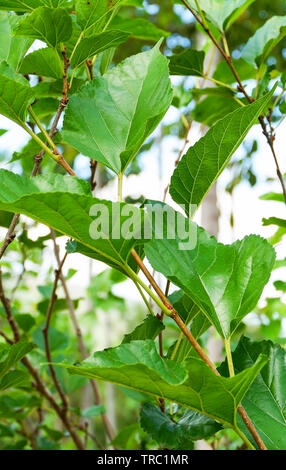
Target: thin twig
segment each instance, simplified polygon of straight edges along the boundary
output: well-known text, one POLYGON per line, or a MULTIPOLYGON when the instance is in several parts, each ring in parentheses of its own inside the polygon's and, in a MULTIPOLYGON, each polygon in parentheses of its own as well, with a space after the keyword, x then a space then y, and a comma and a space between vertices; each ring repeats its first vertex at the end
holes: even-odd
MULTIPOLYGON (((33 377, 35 381, 35 386, 39 393, 44 396, 56 412, 73 440, 76 446, 80 450, 84 450, 84 446, 80 439, 78 435, 75 431, 71 422, 67 415, 57 403, 49 391, 45 386, 40 377, 37 371, 26 356, 21 361, 33 377)), ((13 333, 13 341, 9 340, 9 339, 5 334, 1 332, 1 336, 9 343, 7 344, 13 344, 19 341, 21 337, 19 329, 17 324, 13 316, 9 300, 5 295, 3 288, 1 266, 0 268, 0 299, 3 305, 6 315, 9 324, 13 333)))
MULTIPOLYGON (((69 292, 65 278, 61 269, 60 271, 60 279, 65 295, 70 316, 76 333, 78 345, 79 352, 80 352, 83 360, 88 356, 88 352, 84 344, 83 337, 80 327, 78 323, 75 310, 74 305, 69 292)), ((111 441, 115 438, 115 433, 111 424, 106 414, 102 412, 101 418, 107 434, 111 441)), ((90 382, 95 398, 96 405, 102 404, 102 400, 100 394, 98 386, 95 380, 91 379, 90 382)), ((53 241, 54 247, 54 251, 58 266, 59 270, 61 262, 59 254, 59 248, 56 242, 55 232, 51 229, 51 237, 53 241)))
POLYGON ((67 251, 59 267, 56 271, 56 273, 52 293, 47 311, 45 324, 42 330, 44 338, 46 356, 49 365, 48 366, 50 370, 51 376, 57 390, 62 401, 63 407, 63 412, 66 413, 68 409, 68 401, 64 392, 63 391, 59 381, 58 380, 55 370, 52 364, 52 358, 50 349, 49 338, 49 328, 53 310, 57 297, 56 293, 58 284, 64 263, 68 254, 67 251))
MULTIPOLYGON (((250 104, 256 100, 249 96, 233 64, 231 56, 223 49, 210 30, 207 25, 197 14, 194 9, 190 6, 186 0, 181 0, 188 10, 190 11, 212 41, 223 57, 228 65, 230 69, 238 84, 237 89, 242 92, 245 97, 250 104)), ((274 148, 273 139, 271 135, 271 130, 269 133, 267 130, 264 119, 264 116, 260 116, 259 121, 268 144, 271 150, 272 156, 273 156, 276 168, 276 172, 281 185, 285 202, 286 204, 286 188, 284 179, 281 171, 276 153, 274 148)), ((227 41, 224 35, 224 42, 227 46, 227 41)), ((228 52, 228 47, 226 49, 228 52)))

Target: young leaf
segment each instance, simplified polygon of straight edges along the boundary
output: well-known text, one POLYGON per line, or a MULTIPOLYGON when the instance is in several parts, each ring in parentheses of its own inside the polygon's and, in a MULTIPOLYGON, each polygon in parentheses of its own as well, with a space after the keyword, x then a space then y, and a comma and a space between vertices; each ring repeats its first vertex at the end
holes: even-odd
POLYGON ((165 328, 163 324, 156 316, 148 315, 141 324, 136 327, 131 333, 125 335, 122 341, 122 344, 130 343, 132 341, 136 340, 155 339, 160 332, 165 328))
POLYGON ((188 151, 182 158, 171 179, 170 194, 175 202, 182 204, 194 204, 199 206, 212 185, 216 180, 228 163, 231 157, 242 142, 250 129, 269 102, 274 91, 275 87, 262 98, 247 106, 242 107, 227 115, 213 126, 204 137, 203 137, 192 147, 188 151))
POLYGON ((39 49, 25 56, 25 57, 20 68, 20 73, 24 74, 31 74, 58 79, 62 79, 63 74, 63 70, 59 63, 56 51, 48 47, 46 48, 39 49))
POLYGON ((154 406, 151 402, 147 402, 143 406, 140 413, 140 424, 143 429, 152 436, 152 437, 160 446, 181 449, 183 445, 187 443, 191 444, 192 441, 208 438, 222 428, 222 426, 207 416, 201 414, 192 410, 187 410, 181 418, 176 422, 167 414, 162 412, 158 407, 154 406))
POLYGON ((123 31, 110 30, 87 38, 83 38, 76 47, 72 56, 71 63, 72 68, 78 67, 84 63, 88 59, 93 56, 102 52, 110 48, 115 47, 122 43, 126 41, 130 34, 123 31))
MULTIPOLYGON (((202 228, 197 227, 197 238, 193 249, 184 249, 180 244, 182 240, 177 232, 174 238, 167 237, 167 224, 165 223, 164 235, 162 239, 154 239, 145 245, 145 251, 148 259, 154 269, 163 274, 172 282, 181 288, 201 310, 223 338, 229 338, 235 330, 243 318, 255 307, 268 280, 275 260, 275 252, 267 241, 256 235, 249 236, 231 245, 224 245, 219 243, 202 228)), ((194 238, 196 225, 185 218, 185 224, 194 238)), ((182 216, 177 213, 177 224, 182 216)))
POLYGON ((106 165, 118 174, 124 170, 135 156, 146 139, 155 128, 162 118, 171 104, 172 92, 169 78, 167 60, 159 51, 159 43, 153 49, 131 57, 109 71, 102 77, 96 78, 71 97, 65 116, 63 131, 65 141, 76 148, 82 153, 106 165))
POLYGON ((54 174, 39 176, 32 179, 14 174, 6 170, 0 170, 0 208, 11 212, 22 213, 40 222, 45 224, 63 234, 73 238, 77 243, 77 251, 91 257, 102 261, 111 266, 124 271, 131 250, 137 242, 141 235, 141 226, 143 219, 143 212, 137 208, 124 203, 120 204, 98 199, 92 197, 88 183, 80 179, 54 174), (121 226, 126 221, 126 239, 121 236, 121 226), (99 238, 95 237, 98 229, 101 233, 99 238), (128 231, 129 221, 133 228, 128 231), (95 207, 95 213, 93 214, 91 207, 95 207), (134 217, 130 219, 130 210, 134 217), (124 214, 120 211, 124 206, 124 214), (116 234, 119 229, 119 236, 116 234))
MULTIPOLYGON (((256 0, 199 0, 199 4, 201 9, 205 12, 212 23, 222 31, 228 29, 233 23, 243 12, 249 5, 256 0)), ((195 0, 187 0, 191 7, 197 10, 197 6, 195 0)))
POLYGON ((265 226, 272 225, 276 225, 283 228, 286 228, 286 219, 283 219, 275 217, 271 217, 267 219, 265 218, 262 219, 264 227, 265 226))
POLYGON ((169 65, 170 75, 196 76, 203 76, 203 71, 205 55, 205 51, 199 51, 192 49, 188 49, 180 53, 172 56, 171 55, 169 65))
POLYGON ((255 66, 259 66, 267 57, 271 51, 286 34, 286 16, 273 16, 260 28, 256 31, 254 35, 250 38, 245 46, 242 51, 242 58, 251 64, 255 66))
MULTIPOLYGON (((264 354, 270 359, 261 371, 251 386, 242 402, 245 409, 265 444, 268 450, 286 450, 286 444, 286 358, 285 351, 278 344, 274 344, 270 341, 253 342, 248 338, 242 337, 233 355, 234 366, 237 373, 253 365, 260 353, 264 354)), ((239 426, 247 433, 245 426, 240 419, 239 426)), ((225 363, 221 369, 227 374, 227 366, 225 363)))
POLYGON ((59 9, 53 9, 45 7, 39 7, 30 14, 24 17, 19 23, 15 31, 15 36, 22 36, 41 40, 47 43, 48 46, 52 47, 56 47, 62 42, 66 41, 71 37, 72 31, 72 21, 66 10, 58 8, 59 9))
POLYGON ((232 427, 236 425, 236 408, 256 376, 266 362, 265 356, 261 356, 253 367, 246 370, 232 378, 217 377, 204 362, 197 358, 192 358, 181 364, 168 360, 160 358, 153 340, 144 341, 136 341, 113 348, 98 352, 86 360, 79 367, 65 364, 56 364, 68 369, 71 374, 110 382, 145 393, 157 398, 161 398, 169 400, 200 412, 232 427))

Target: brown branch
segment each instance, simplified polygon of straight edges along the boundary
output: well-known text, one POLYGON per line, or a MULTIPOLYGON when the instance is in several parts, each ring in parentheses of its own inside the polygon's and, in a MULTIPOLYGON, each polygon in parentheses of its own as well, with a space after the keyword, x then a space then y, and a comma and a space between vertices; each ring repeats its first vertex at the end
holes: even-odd
POLYGON ((1 259, 7 248, 13 241, 15 239, 16 235, 14 231, 19 219, 20 215, 21 214, 14 214, 13 218, 7 232, 0 249, 0 259, 1 259))
POLYGON ((98 164, 98 162, 92 159, 90 161, 91 174, 90 181, 91 191, 93 192, 97 184, 95 180, 95 176, 98 164))
MULTIPOLYGON (((72 424, 66 414, 58 404, 45 386, 40 377, 37 371, 26 356, 21 361, 30 373, 34 379, 36 388, 42 396, 44 396, 56 412, 66 428, 70 434, 76 446, 80 450, 85 450, 84 446, 79 437, 75 431, 72 424)), ((3 332, 0 332, 2 337, 10 344, 13 344, 19 341, 21 337, 20 332, 18 326, 13 317, 9 299, 5 296, 3 288, 1 267, 0 269, 0 299, 3 305, 6 315, 9 324, 13 333, 14 340, 10 340, 3 332)))
POLYGON ((89 73, 90 79, 91 80, 95 79, 94 78, 93 68, 93 64, 91 59, 89 59, 86 61, 86 65, 89 73))
MULTIPOLYGON (((177 312, 170 303, 168 299, 161 289, 157 284, 155 280, 146 267, 139 256, 134 249, 131 252, 132 257, 133 257, 137 264, 144 274, 159 297, 165 305, 170 311, 170 316, 176 323, 185 336, 192 345, 201 358, 212 370, 216 375, 220 375, 215 366, 211 360, 206 354, 193 336, 190 331, 181 319, 177 312)), ((255 441, 261 450, 267 450, 263 442, 254 426, 243 407, 240 404, 237 409, 248 429, 252 435, 255 441)))
MULTIPOLYGON (((255 99, 250 97, 246 91, 236 70, 233 64, 232 59, 223 49, 210 30, 204 23, 192 7, 188 4, 186 0, 181 0, 186 7, 193 15, 198 22, 202 27, 213 43, 219 51, 228 65, 238 84, 237 89, 242 92, 249 103, 255 102, 255 99)), ((268 132, 267 128, 264 121, 264 116, 260 116, 259 121, 262 128, 263 133, 267 140, 269 146, 275 163, 276 168, 276 172, 281 185, 285 202, 286 204, 286 191, 285 182, 281 171, 276 153, 274 148, 272 131, 268 132)))
MULTIPOLYGON (((61 263, 59 253, 59 248, 56 242, 55 232, 51 229, 51 237, 53 241, 54 247, 54 251, 60 273, 60 279, 65 295, 70 316, 76 333, 79 351, 83 359, 88 358, 88 352, 85 347, 81 330, 77 320, 76 313, 74 307, 74 305, 69 292, 65 278, 62 272, 59 268, 61 263)), ((102 412, 101 418, 107 434, 111 441, 115 438, 115 433, 109 420, 106 414, 102 412)), ((90 379, 90 383, 95 397, 95 401, 97 405, 102 404, 102 401, 98 386, 95 380, 90 379)))
POLYGON ((54 368, 52 364, 52 358, 50 349, 49 338, 49 331, 50 323, 55 302, 57 298, 56 292, 58 284, 64 263, 68 254, 67 251, 60 265, 56 271, 56 274, 52 293, 47 311, 45 324, 42 330, 44 338, 45 348, 46 355, 52 379, 62 401, 63 407, 63 413, 67 413, 68 407, 68 402, 66 397, 59 382, 54 368))
MULTIPOLYGON (((69 89, 69 84, 67 80, 67 72, 69 65, 69 59, 65 56, 65 49, 62 53, 64 58, 64 71, 63 80, 64 84, 63 91, 63 96, 61 100, 50 130, 49 136, 52 140, 58 131, 57 128, 60 118, 68 102, 68 98, 67 94, 69 89)), ((20 214, 14 214, 13 218, 6 235, 0 248, 0 260, 9 246, 15 238, 16 235, 14 231, 20 216, 20 214)), ((44 149, 40 153, 34 156, 34 166, 31 175, 33 177, 40 173, 41 169, 41 164, 45 154, 44 149)), ((71 173, 69 165, 65 164, 65 160, 61 162, 62 166, 73 176, 75 176, 74 172, 71 173)), ((48 142, 45 143, 48 145, 48 142)))

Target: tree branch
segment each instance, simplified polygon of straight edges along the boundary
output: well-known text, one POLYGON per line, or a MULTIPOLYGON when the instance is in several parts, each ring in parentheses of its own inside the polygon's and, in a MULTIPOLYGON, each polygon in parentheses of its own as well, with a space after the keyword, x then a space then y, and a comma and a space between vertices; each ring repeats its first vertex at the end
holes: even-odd
MULTIPOLYGON (((190 11, 209 37, 221 54, 228 65, 238 84, 237 89, 242 92, 249 103, 255 102, 255 99, 250 97, 246 91, 236 70, 233 64, 231 56, 225 52, 208 27, 204 23, 192 7, 188 4, 187 0, 181 0, 188 10, 190 11)), ((284 198, 286 204, 286 188, 284 179, 281 171, 276 153, 274 147, 274 141, 272 131, 268 132, 264 119, 264 116, 260 116, 259 121, 262 128, 263 133, 271 150, 272 156, 273 156, 276 168, 276 172, 281 185, 284 198)))

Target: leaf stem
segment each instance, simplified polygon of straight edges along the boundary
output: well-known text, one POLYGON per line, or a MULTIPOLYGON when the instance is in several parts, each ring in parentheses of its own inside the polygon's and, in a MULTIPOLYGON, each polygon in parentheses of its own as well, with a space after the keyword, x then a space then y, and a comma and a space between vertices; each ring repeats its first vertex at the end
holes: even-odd
POLYGON ((243 441, 246 445, 249 451, 250 450, 256 450, 255 448, 243 432, 240 430, 238 426, 235 426, 234 429, 237 434, 243 441))
POLYGON ((53 150, 56 148, 56 147, 53 141, 46 130, 41 123, 39 119, 32 108, 31 104, 28 108, 28 110, 30 114, 34 120, 36 124, 44 136, 45 136, 46 140, 53 150))
POLYGON ((23 127, 26 131, 41 147, 47 154, 59 164, 72 176, 76 176, 74 172, 61 154, 56 152, 58 152, 55 147, 54 152, 32 131, 26 124, 23 124, 23 127))
POLYGON ((119 173, 118 176, 118 201, 121 202, 122 202, 122 191, 123 177, 123 173, 119 173))
POLYGON ((230 377, 232 377, 235 375, 233 363, 231 350, 230 343, 230 339, 228 338, 229 339, 224 339, 224 343, 226 352, 228 366, 230 377))

